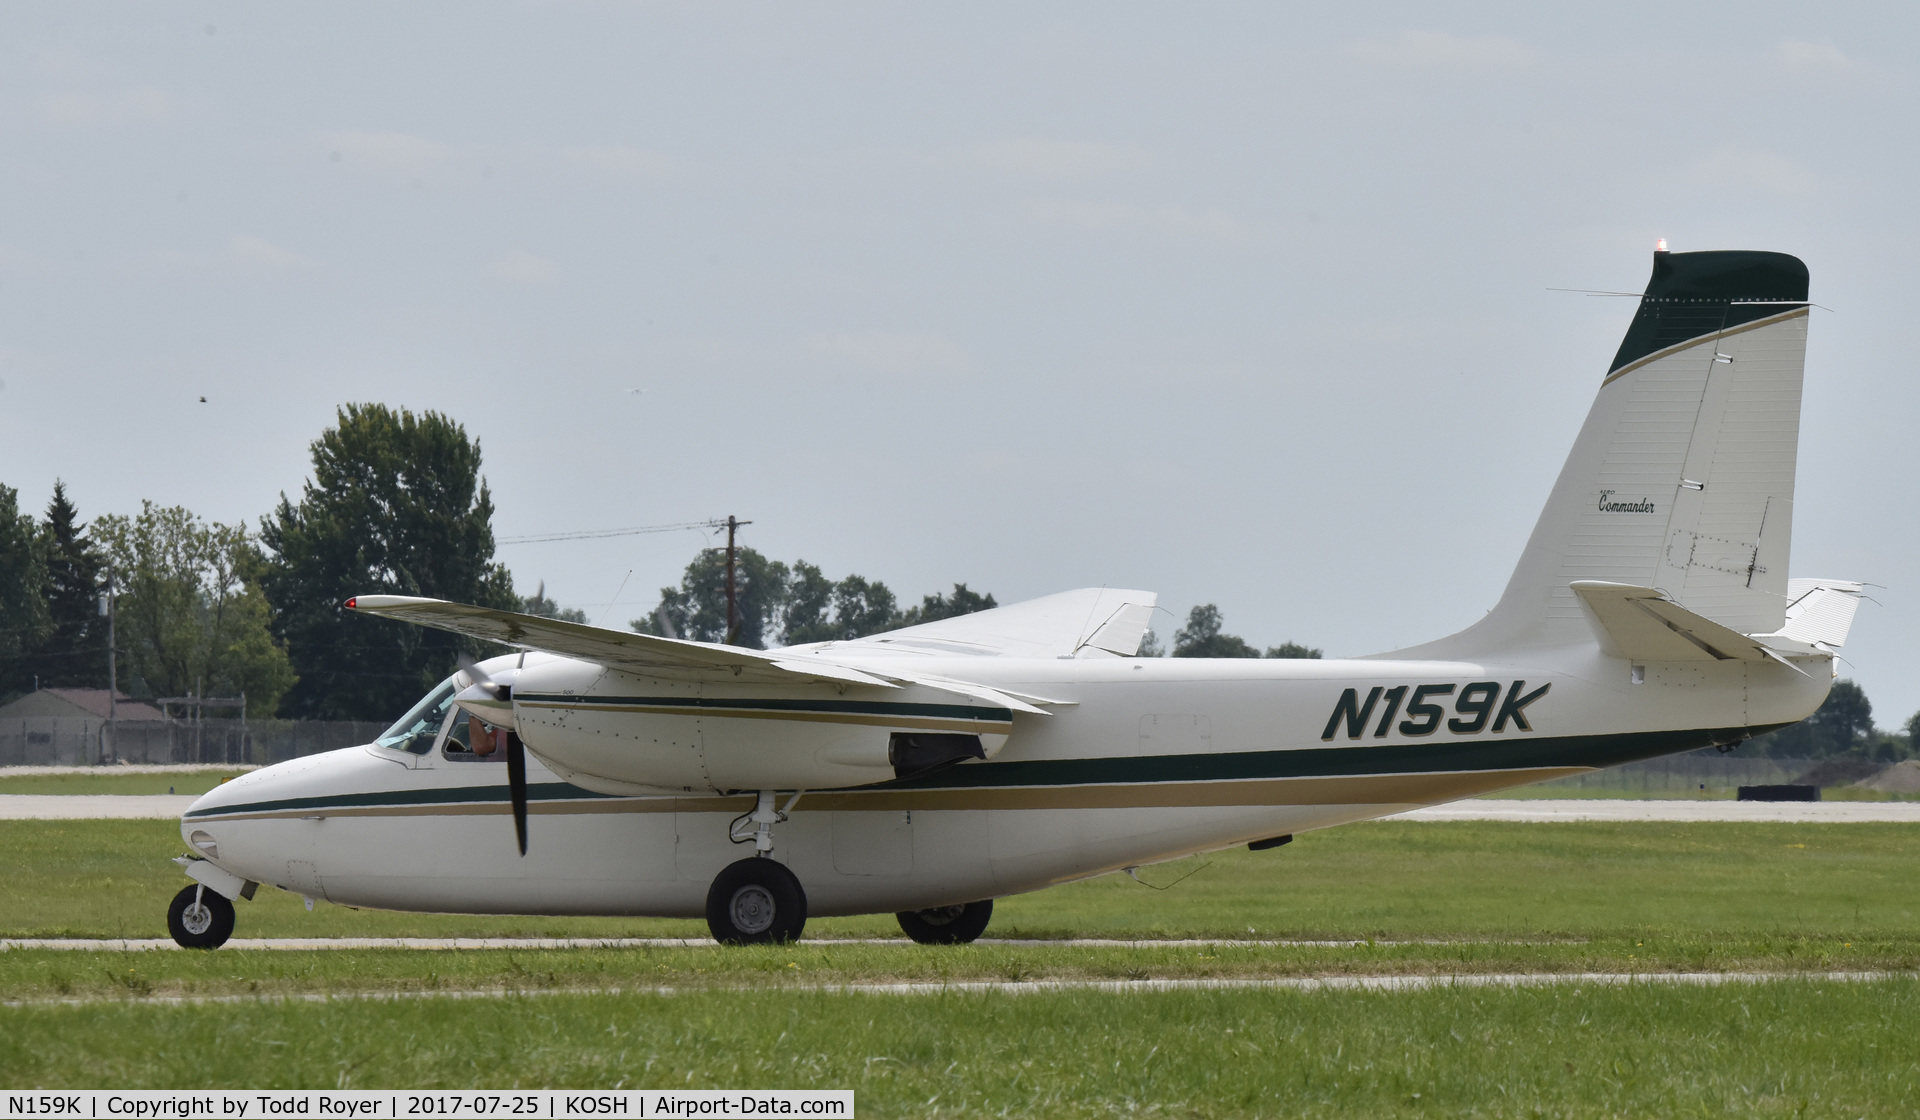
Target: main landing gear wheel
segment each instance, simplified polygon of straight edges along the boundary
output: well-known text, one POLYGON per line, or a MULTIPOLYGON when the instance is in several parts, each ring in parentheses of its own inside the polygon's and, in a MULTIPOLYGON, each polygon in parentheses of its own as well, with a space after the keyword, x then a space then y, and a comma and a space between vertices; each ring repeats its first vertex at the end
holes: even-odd
POLYGON ((901 927, 913 941, 923 944, 952 945, 971 943, 983 933, 991 919, 993 904, 990 899, 957 905, 897 913, 896 917, 901 927))
POLYGON ((728 945, 781 943, 799 940, 807 917, 807 898, 797 878, 785 866, 772 859, 757 856, 740 860, 723 869, 713 882, 707 897, 706 914, 713 939, 728 945))
POLYGON ((193 949, 215 949, 225 943, 232 934, 235 923, 235 912, 232 902, 215 891, 196 883, 181 890, 173 899, 168 910, 168 929, 174 940, 182 947, 193 949))

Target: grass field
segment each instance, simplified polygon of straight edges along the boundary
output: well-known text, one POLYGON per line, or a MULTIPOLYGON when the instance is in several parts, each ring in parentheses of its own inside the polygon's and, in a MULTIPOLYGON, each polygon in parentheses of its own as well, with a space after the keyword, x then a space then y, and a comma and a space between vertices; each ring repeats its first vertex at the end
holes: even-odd
POLYGON ((164 795, 172 792, 181 795, 199 795, 246 771, 242 769, 216 771, 202 770, 170 773, 143 772, 123 773, 104 767, 100 773, 69 773, 12 775, 0 773, 0 795, 164 795))
MULTIPOLYGON (((1274 852, 1236 851, 1141 871, 1160 892, 1118 875, 1001 901, 989 936, 1373 938, 1374 944, 1104 947, 979 945, 945 950, 898 944, 556 951, 87 952, 17 951, 0 954, 0 997, 19 1003, 0 1009, 0 1081, 7 1086, 642 1086, 855 1088, 861 1114, 1162 1115, 1903 1115, 1919 1108, 1920 831, 1901 825, 1381 822, 1309 834, 1274 852), (1713 988, 1573 985, 1526 989, 959 993, 931 996, 825 992, 817 985, 895 980, 1036 980, 1709 970, 1903 972, 1904 978, 1855 985, 1793 979, 1713 988), (481 999, 387 998, 474 991, 512 993, 481 999), (170 1007, 153 997, 224 998, 242 1001, 170 1007)), ((8 936, 163 937, 162 907, 185 880, 166 859, 181 848, 176 825, 163 821, 0 822, 0 932, 8 936)), ((548 935, 704 935, 700 922, 421 916, 349 911, 266 890, 240 908, 239 936, 548 935)), ((899 936, 890 917, 810 922, 812 936, 899 936)))
POLYGON ((1901 980, 1863 985, 1790 982, 1702 989, 1646 986, 1401 992, 1229 992, 877 995, 734 992, 675 995, 550 995, 499 999, 249 1003, 193 1007, 111 1004, 6 1009, 0 1064, 10 1085, 201 1087, 717 1087, 854 1088, 860 1116, 1174 1116, 1898 1116, 1920 1109, 1912 1027, 1920 1018, 1920 982, 1901 980))

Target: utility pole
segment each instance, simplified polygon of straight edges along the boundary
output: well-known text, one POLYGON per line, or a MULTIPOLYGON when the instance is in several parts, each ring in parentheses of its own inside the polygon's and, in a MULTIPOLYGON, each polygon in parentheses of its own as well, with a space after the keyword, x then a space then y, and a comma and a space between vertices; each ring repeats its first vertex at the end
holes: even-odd
POLYGON ((736 603, 736 537, 737 529, 752 522, 739 520, 731 514, 726 523, 728 534, 725 573, 726 613, 725 644, 732 645, 737 644, 739 629, 739 618, 736 603))
POLYGON ((115 615, 115 571, 110 563, 107 567, 106 593, 100 598, 99 613, 107 618, 108 632, 109 694, 108 736, 111 750, 111 761, 118 763, 116 722, 117 718, 117 681, 115 615))

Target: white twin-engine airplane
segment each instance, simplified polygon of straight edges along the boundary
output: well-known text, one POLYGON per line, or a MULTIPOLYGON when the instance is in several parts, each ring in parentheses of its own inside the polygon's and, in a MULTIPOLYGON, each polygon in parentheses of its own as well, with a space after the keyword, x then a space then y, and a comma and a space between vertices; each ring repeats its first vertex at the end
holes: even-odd
POLYGON ((234 904, 264 883, 347 906, 430 912, 704 917, 721 943, 798 939, 808 916, 892 912, 917 942, 966 943, 986 928, 994 898, 1227 846, 1278 847, 1295 834, 1654 756, 1732 744, 1809 716, 1826 697, 1862 585, 1787 578, 1809 279, 1799 259, 1769 252, 1657 253, 1645 295, 1498 606, 1466 630, 1421 646, 1348 660, 1138 659, 1153 594, 1088 588, 856 640, 763 651, 641 635, 429 599, 361 594, 347 608, 520 648, 456 672, 374 743, 255 770, 199 798, 181 819, 191 883, 172 903, 169 927, 181 945, 215 947, 232 933, 234 904))

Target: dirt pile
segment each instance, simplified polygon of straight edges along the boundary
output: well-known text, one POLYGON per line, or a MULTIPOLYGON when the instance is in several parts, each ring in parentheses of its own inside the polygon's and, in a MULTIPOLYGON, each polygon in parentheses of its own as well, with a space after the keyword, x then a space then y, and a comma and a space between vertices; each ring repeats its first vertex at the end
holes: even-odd
POLYGON ((1862 787, 1888 793, 1905 794, 1920 793, 1920 760, 1908 760, 1890 766, 1876 775, 1859 783, 1862 787))
POLYGON ((1876 778, 1889 766, 1885 763, 1861 759, 1835 758, 1822 761, 1796 780, 1792 784, 1826 787, 1863 783, 1876 778))

